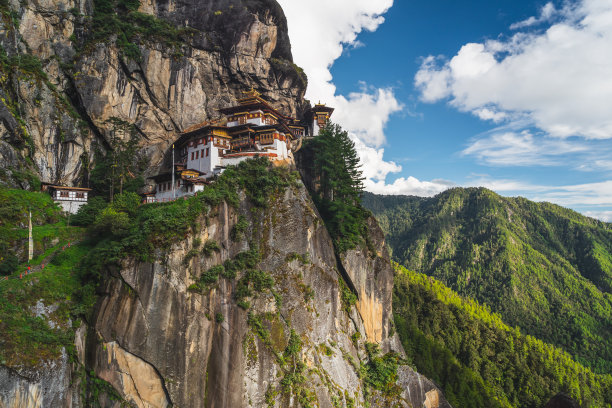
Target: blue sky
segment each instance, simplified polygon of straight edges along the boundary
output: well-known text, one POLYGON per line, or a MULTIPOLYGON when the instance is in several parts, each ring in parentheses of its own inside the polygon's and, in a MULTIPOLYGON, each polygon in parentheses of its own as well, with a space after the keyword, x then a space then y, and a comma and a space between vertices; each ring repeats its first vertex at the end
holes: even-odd
POLYGON ((612 3, 608 0, 585 0, 569 2, 515 1, 472 1, 430 0, 426 2, 382 0, 312 0, 301 4, 293 0, 279 0, 287 15, 295 60, 309 75, 308 97, 315 102, 320 100, 338 108, 333 118, 352 133, 364 162, 367 189, 378 193, 432 195, 451 186, 486 186, 503 195, 521 195, 539 201, 551 201, 612 222, 612 30, 612 3))

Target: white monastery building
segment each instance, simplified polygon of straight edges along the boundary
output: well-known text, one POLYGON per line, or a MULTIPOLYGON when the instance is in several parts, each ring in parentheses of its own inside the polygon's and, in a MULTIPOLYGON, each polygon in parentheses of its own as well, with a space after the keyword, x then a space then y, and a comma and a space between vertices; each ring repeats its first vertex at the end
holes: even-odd
POLYGON ((234 106, 220 109, 221 119, 196 125, 185 130, 173 146, 174 171, 160 174, 151 178, 155 183, 154 191, 145 195, 146 202, 170 201, 186 195, 190 195, 202 190, 209 179, 222 173, 226 167, 255 156, 266 156, 271 161, 293 163, 293 151, 301 146, 302 139, 315 136, 329 119, 334 109, 318 103, 306 113, 303 122, 291 117, 285 116, 274 108, 255 91, 252 90, 234 106))
POLYGON ((79 208, 83 205, 87 203, 88 197, 88 193, 92 190, 88 188, 73 187, 61 186, 43 183, 42 187, 42 191, 46 191, 50 193, 54 202, 55 202, 61 207, 63 211, 73 214, 76 214, 79 208))

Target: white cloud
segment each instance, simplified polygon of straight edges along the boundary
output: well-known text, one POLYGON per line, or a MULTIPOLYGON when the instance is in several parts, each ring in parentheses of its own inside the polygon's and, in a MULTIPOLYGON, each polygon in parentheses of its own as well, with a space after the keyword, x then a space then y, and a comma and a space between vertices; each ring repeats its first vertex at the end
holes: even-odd
POLYGON ((451 92, 450 84, 451 82, 451 72, 447 69, 438 69, 437 63, 438 59, 432 56, 428 56, 423 61, 420 69, 415 76, 415 85, 421 92, 421 98, 424 102, 428 102, 432 103, 450 96, 451 92))
POLYGON ((489 120, 495 123, 500 123, 509 116, 504 112, 499 112, 494 109, 484 108, 480 108, 482 109, 477 109, 473 111, 476 116, 483 120, 489 120))
POLYGON ((537 17, 532 16, 525 20, 515 23, 510 26, 510 29, 514 30, 522 28, 529 27, 549 21, 555 15, 557 11, 552 2, 550 2, 541 8, 540 12, 540 16, 536 18, 537 17))
POLYGON ((357 39, 357 35, 364 30, 375 31, 384 21, 383 15, 393 5, 393 0, 311 0, 307 1, 285 0, 279 0, 288 20, 289 33, 292 44, 292 49, 295 62, 304 69, 309 79, 307 97, 332 103, 336 95, 336 88, 332 81, 330 69, 334 62, 341 56, 345 46, 352 47, 362 45, 357 39))
MULTIPOLYGON (((528 198, 535 201, 545 201, 554 203, 566 207, 574 208, 595 207, 608 207, 612 206, 612 180, 608 180, 599 182, 581 184, 556 186, 532 184, 516 180, 506 179, 497 180, 484 177, 482 177, 467 184, 469 185, 488 188, 499 193, 523 195, 528 198)), ((587 210, 582 212, 586 214, 587 210)))
MULTIPOLYGON (((364 176, 384 185, 385 178, 388 174, 400 172, 402 167, 393 162, 384 160, 382 147, 386 141, 384 130, 391 114, 404 110, 403 106, 396 98, 393 89, 389 87, 377 89, 370 87, 362 82, 360 92, 353 92, 345 96, 337 94, 330 68, 346 49, 353 49, 366 46, 356 38, 362 30, 375 31, 384 21, 384 15, 393 4, 393 0, 312 0, 308 1, 278 0, 287 16, 292 49, 295 63, 302 67, 308 76, 309 84, 306 97, 315 102, 321 101, 335 108, 332 120, 343 126, 351 135, 357 144, 357 149, 363 163, 364 176)), ((365 184, 369 187, 374 181, 365 184)))
POLYGON ((584 211, 583 214, 590 217, 598 219, 605 222, 612 222, 612 211, 584 211))
POLYGON ((364 184, 366 190, 377 194, 394 195, 403 195, 432 196, 457 185, 449 181, 443 180, 421 181, 413 177, 402 177, 398 178, 392 183, 388 184, 386 181, 388 175, 401 172, 402 168, 401 166, 392 161, 383 160, 384 148, 375 148, 368 146, 359 139, 353 136, 356 149, 361 159, 362 163, 363 176, 366 177, 364 184))
POLYGON ((486 164, 500 166, 538 166, 567 165, 566 155, 589 151, 588 146, 572 141, 560 140, 547 137, 536 137, 528 131, 523 131, 519 133, 508 131, 506 132, 494 132, 486 138, 473 140, 469 146, 461 152, 465 155, 474 156, 480 161, 486 164))
POLYGON ((383 181, 366 180, 366 190, 377 194, 392 195, 410 195, 431 197, 449 188, 456 186, 454 183, 444 180, 421 181, 411 176, 407 178, 401 177, 397 179, 392 183, 388 184, 383 181))
POLYGON ((433 102, 449 98, 451 105, 462 111, 471 112, 485 120, 502 121, 525 120, 552 136, 562 138, 577 136, 589 139, 605 139, 612 138, 612 30, 612 2, 608 0, 584 0, 558 11, 551 5, 545 6, 537 19, 520 23, 516 28, 550 20, 557 14, 556 22, 543 32, 518 32, 508 39, 465 44, 449 62, 431 56, 424 59, 415 79, 415 85, 420 91, 422 101, 433 102))
POLYGON ((393 90, 389 88, 383 89, 369 90, 362 86, 362 92, 354 92, 349 94, 348 97, 340 96, 336 96, 333 103, 336 109, 332 118, 364 143, 370 146, 379 147, 386 142, 384 130, 391 114, 402 110, 403 106, 397 100, 394 95, 393 90))

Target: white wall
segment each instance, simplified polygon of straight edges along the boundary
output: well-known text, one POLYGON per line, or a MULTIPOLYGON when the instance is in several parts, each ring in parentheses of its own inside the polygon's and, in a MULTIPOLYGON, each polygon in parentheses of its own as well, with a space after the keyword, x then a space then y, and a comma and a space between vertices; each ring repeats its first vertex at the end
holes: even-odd
POLYGON ((71 214, 76 214, 81 206, 86 204, 86 202, 82 201, 70 201, 58 200, 54 200, 62 209, 62 210, 71 214))
POLYGON ((194 147, 188 147, 187 160, 186 168, 192 170, 197 170, 203 172, 207 176, 211 175, 214 168, 220 164, 219 152, 218 151, 219 148, 214 146, 212 137, 211 140, 206 144, 201 144, 194 147), (192 153, 194 153, 198 150, 198 159, 191 160, 192 153), (209 154, 207 158, 206 154, 206 149, 208 148, 209 154), (201 157, 203 153, 205 157, 201 157))

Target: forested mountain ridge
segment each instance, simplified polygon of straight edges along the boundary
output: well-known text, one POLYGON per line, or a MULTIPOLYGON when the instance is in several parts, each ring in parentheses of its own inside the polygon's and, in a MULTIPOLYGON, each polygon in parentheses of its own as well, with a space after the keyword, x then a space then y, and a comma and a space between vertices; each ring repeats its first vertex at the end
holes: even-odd
POLYGON ((508 325, 520 327, 524 332, 565 349, 579 361, 597 372, 612 372, 612 293, 612 225, 583 216, 573 211, 548 203, 537 203, 521 198, 504 198, 487 189, 455 188, 431 198, 399 196, 388 197, 365 194, 363 202, 375 215, 385 232, 394 260, 410 269, 432 276, 462 295, 471 297, 491 307, 508 325))
POLYGON ((499 315, 490 312, 488 308, 469 298, 463 298, 435 279, 423 274, 413 272, 395 264, 395 277, 393 307, 394 311, 394 320, 408 358, 416 368, 440 385, 449 401, 456 407, 485 408, 501 407, 542 408, 547 400, 562 399, 571 402, 570 397, 577 405, 560 405, 560 407, 609 407, 612 402, 612 376, 608 374, 596 374, 573 360, 568 353, 505 324, 499 315))

